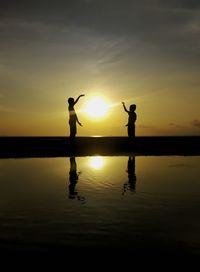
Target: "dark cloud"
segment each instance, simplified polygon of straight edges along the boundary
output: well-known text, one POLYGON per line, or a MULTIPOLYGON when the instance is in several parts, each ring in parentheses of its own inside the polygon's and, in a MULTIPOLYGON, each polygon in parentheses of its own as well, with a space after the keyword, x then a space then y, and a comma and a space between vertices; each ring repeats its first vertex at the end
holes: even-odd
POLYGON ((153 127, 149 125, 148 125, 139 125, 139 127, 143 129, 148 129, 153 127))
MULTIPOLYGON (((191 67, 196 70, 199 65, 200 53, 199 49, 200 43, 200 1, 190 0, 134 0, 59 0, 55 1, 45 0, 36 1, 14 0, 12 1, 4 1, 1 5, 0 14, 1 18, 0 27, 0 50, 2 55, 10 49, 13 53, 13 47, 18 48, 22 48, 29 46, 36 49, 40 41, 40 46, 43 41, 51 43, 74 44, 84 45, 91 44, 89 38, 86 42, 87 37, 101 37, 104 39, 123 40, 124 44, 121 51, 126 50, 125 54, 129 59, 135 61, 135 53, 147 59, 147 55, 157 58, 163 57, 172 64, 180 63, 182 67, 191 67)), ((17 51, 16 55, 20 55, 17 51)))
POLYGON ((158 1, 138 0, 134 1, 130 0, 123 0, 119 1, 115 0, 96 0, 90 1, 82 0, 46 1, 8 1, 3 4, 0 11, 1 18, 9 18, 33 21, 47 22, 50 23, 75 25, 79 27, 87 27, 96 31, 111 31, 115 33, 132 33, 136 30, 142 32, 147 29, 150 30, 157 30, 162 26, 166 25, 166 27, 173 25, 179 25, 190 20, 193 16, 192 11, 196 13, 199 9, 200 5, 197 1, 158 1))
POLYGON ((172 58, 182 58, 186 61, 190 61, 190 57, 195 63, 199 56, 200 37, 200 2, 193 0, 151 0, 138 0, 134 1, 130 0, 66 0, 50 1, 46 0, 34 1, 12 0, 14 1, 5 1, 1 6, 0 13, 1 19, 0 28, 1 34, 0 39, 11 41, 15 35, 19 39, 41 39, 53 33, 56 40, 67 37, 67 33, 59 33, 60 30, 73 28, 76 31, 88 31, 90 35, 117 38, 124 38, 132 47, 136 42, 141 43, 149 49, 161 52, 166 55, 171 55, 172 58))
POLYGON ((195 119, 194 121, 193 119, 192 125, 196 127, 200 128, 200 120, 199 119, 195 119))
POLYGON ((170 123, 169 126, 176 127, 177 127, 177 128, 181 126, 179 125, 174 123, 170 123))
POLYGON ((189 164, 172 164, 174 165, 169 165, 169 167, 175 167, 175 168, 179 167, 183 168, 181 167, 186 168, 193 168, 193 166, 189 164))

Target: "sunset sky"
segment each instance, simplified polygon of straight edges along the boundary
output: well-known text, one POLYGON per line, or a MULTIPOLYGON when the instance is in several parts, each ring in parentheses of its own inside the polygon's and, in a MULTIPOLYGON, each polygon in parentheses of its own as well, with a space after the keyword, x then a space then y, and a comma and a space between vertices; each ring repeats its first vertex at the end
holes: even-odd
POLYGON ((81 93, 86 94, 79 101, 75 107, 78 117, 83 126, 78 128, 78 136, 102 135, 111 136, 127 136, 126 122, 128 117, 120 102, 124 101, 128 109, 131 104, 137 104, 137 110, 136 136, 163 135, 200 135, 200 0, 74 0, 22 0, 1 2, 0 16, 0 136, 13 135, 43 135, 62 136, 69 135, 67 97, 77 98, 81 93), (102 98, 109 107, 107 113, 101 118, 90 118, 85 111, 86 105, 95 97, 102 98))

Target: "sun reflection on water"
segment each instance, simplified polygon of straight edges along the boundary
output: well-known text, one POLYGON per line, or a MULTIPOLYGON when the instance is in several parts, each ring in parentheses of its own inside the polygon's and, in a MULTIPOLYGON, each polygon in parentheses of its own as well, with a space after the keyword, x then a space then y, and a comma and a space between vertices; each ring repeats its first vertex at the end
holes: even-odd
POLYGON ((90 158, 89 161, 89 166, 93 169, 98 170, 102 169, 105 163, 105 162, 102 156, 94 156, 90 158))

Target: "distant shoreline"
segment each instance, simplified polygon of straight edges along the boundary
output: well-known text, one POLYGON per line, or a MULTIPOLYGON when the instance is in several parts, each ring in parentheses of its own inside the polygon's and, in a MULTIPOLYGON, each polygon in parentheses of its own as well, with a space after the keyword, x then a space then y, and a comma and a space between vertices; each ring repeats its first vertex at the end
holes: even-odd
POLYGON ((69 137, 59 136, 0 136, 0 158, 21 158, 44 157, 57 157, 80 156, 85 156, 100 155, 107 156, 134 155, 138 156, 141 155, 176 155, 189 156, 200 155, 200 136, 139 136, 131 141, 128 137, 119 137, 121 136, 111 137, 98 136, 88 137, 76 137, 75 143, 71 143, 69 137))

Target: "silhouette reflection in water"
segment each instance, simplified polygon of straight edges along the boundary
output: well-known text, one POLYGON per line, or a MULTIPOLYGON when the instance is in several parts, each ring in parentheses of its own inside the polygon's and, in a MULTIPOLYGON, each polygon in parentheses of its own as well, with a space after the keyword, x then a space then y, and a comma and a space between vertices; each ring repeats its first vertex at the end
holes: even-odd
POLYGON ((129 182, 124 183, 123 189, 123 193, 124 195, 126 191, 129 190, 133 192, 135 192, 136 188, 136 182, 135 165, 135 156, 129 156, 127 165, 128 181, 129 182))
POLYGON ((68 187, 69 193, 68 195, 69 199, 76 199, 76 198, 84 203, 85 202, 85 198, 79 195, 77 191, 76 190, 76 185, 78 181, 79 176, 81 173, 82 172, 77 172, 77 166, 76 162, 75 157, 70 157, 70 163, 69 180, 69 185, 68 187))

